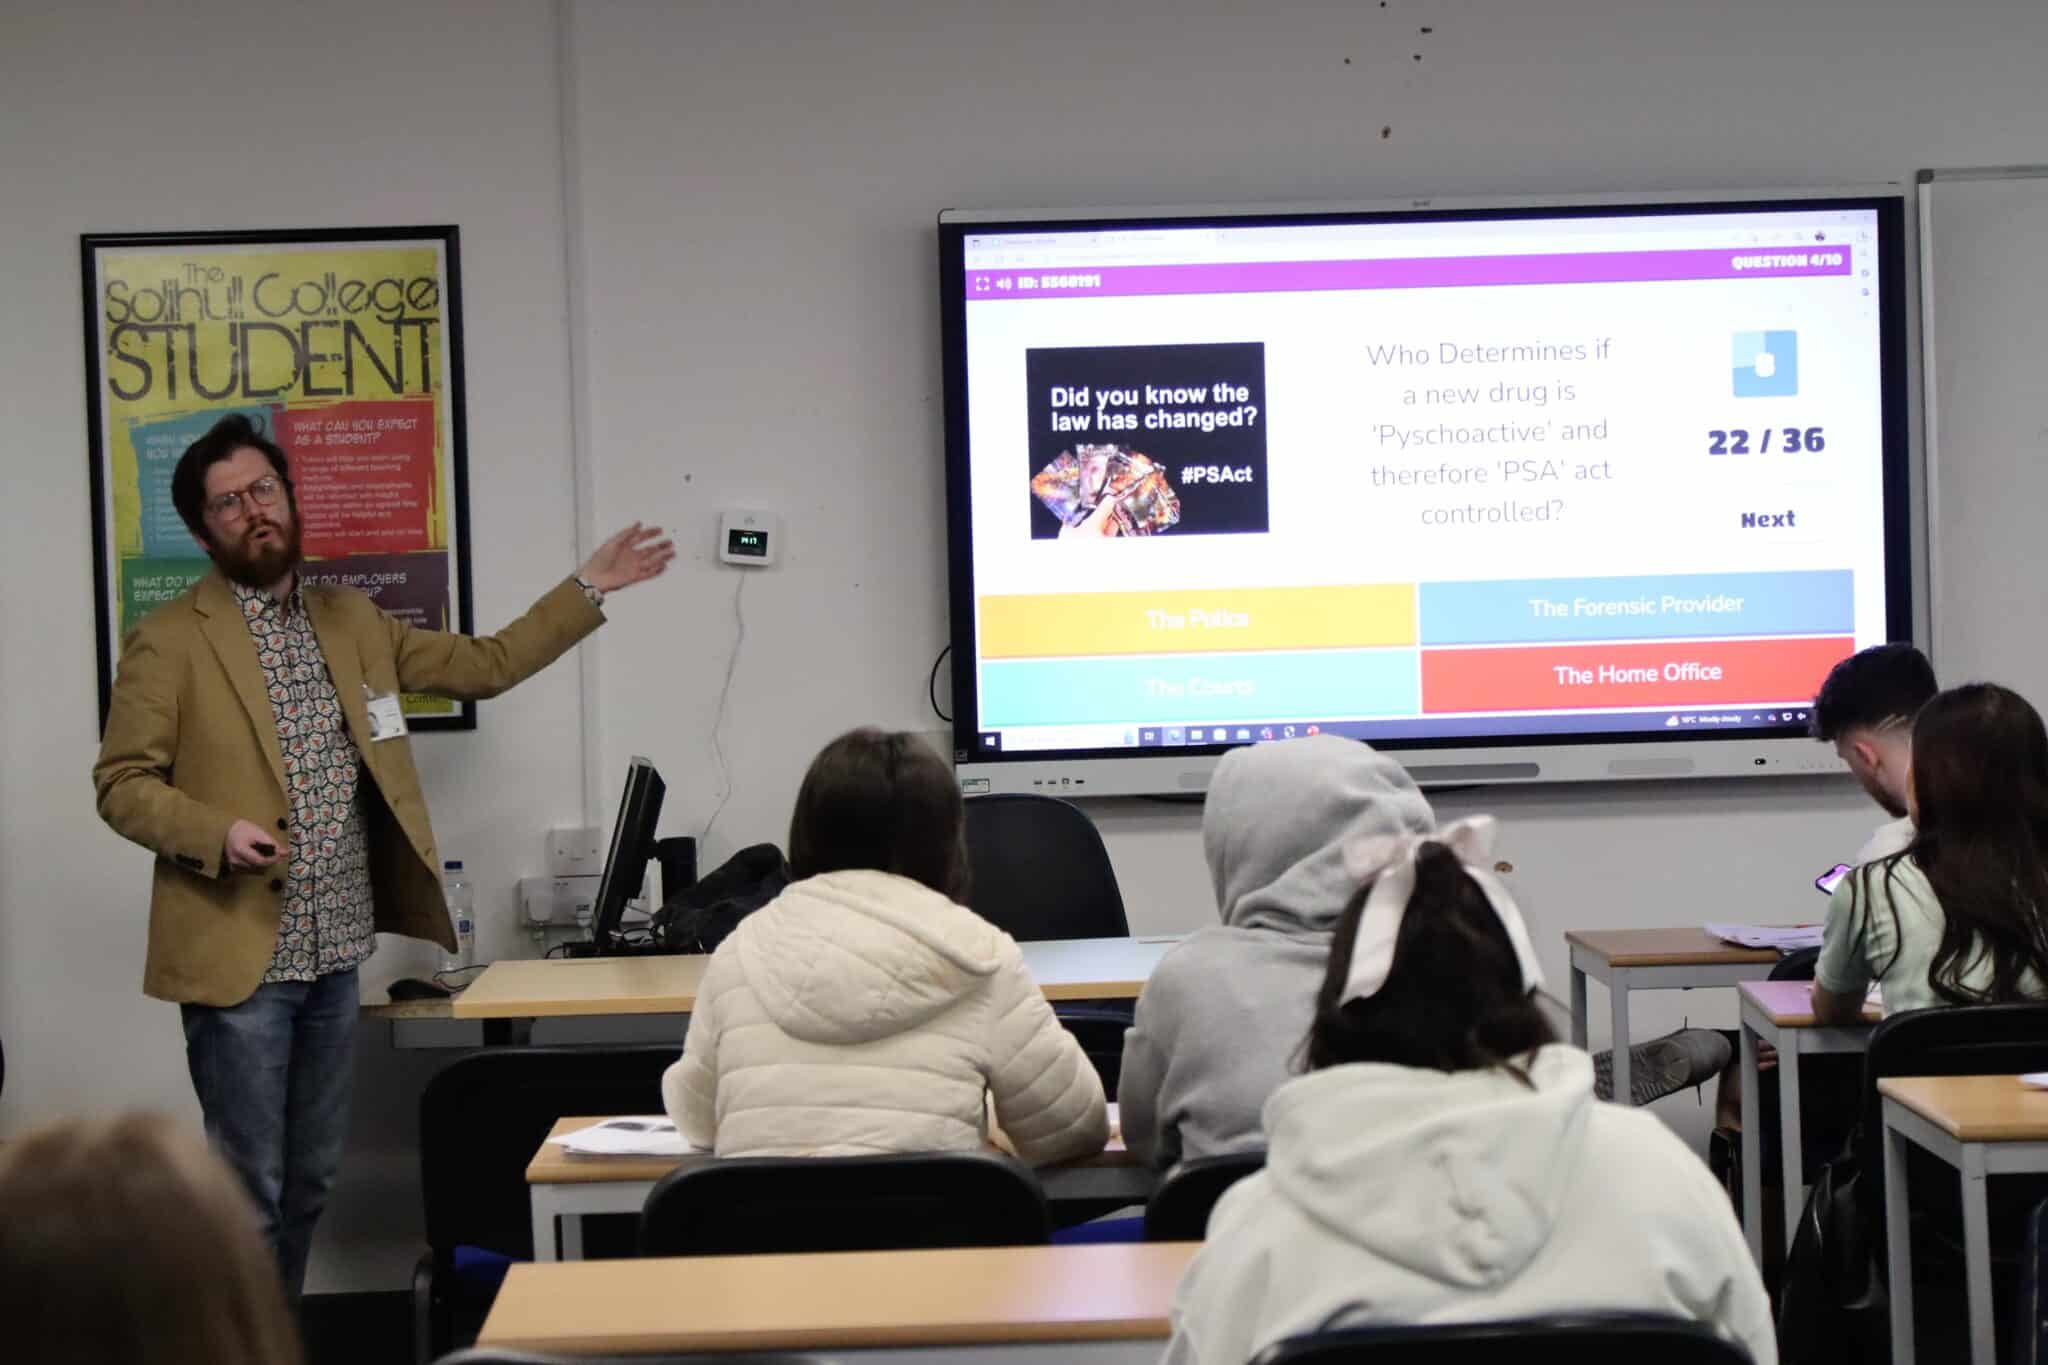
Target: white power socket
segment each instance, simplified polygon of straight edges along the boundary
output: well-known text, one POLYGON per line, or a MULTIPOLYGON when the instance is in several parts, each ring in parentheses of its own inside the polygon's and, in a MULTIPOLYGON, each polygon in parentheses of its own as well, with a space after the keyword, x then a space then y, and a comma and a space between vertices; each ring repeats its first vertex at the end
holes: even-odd
POLYGON ((562 827, 549 831, 546 839, 548 872, 554 878, 570 878, 601 875, 605 857, 603 831, 596 827, 562 827))
POLYGON ((586 927, 591 919, 602 879, 599 874, 562 877, 528 877, 520 880, 520 903, 523 918, 529 926, 586 927))

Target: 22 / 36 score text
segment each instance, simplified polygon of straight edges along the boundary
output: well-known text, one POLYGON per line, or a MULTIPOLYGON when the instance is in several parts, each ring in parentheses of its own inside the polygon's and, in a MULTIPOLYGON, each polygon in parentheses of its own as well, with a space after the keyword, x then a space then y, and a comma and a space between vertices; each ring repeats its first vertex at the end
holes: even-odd
POLYGON ((1713 429, 1707 432, 1708 454, 1714 456, 1728 455, 1769 454, 1776 450, 1784 454, 1819 453, 1826 449, 1825 428, 1818 426, 1788 428, 1764 428, 1755 434, 1754 445, 1751 430, 1741 428, 1713 429))

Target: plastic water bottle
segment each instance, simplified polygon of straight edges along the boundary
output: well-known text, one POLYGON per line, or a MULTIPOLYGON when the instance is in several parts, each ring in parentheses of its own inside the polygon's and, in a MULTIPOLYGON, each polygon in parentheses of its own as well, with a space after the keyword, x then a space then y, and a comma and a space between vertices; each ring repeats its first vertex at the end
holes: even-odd
POLYGON ((444 891, 453 922, 456 944, 454 952, 442 955, 442 971, 452 971, 471 966, 475 956, 474 931, 474 892, 472 882, 465 876, 461 860, 451 860, 444 863, 444 891))

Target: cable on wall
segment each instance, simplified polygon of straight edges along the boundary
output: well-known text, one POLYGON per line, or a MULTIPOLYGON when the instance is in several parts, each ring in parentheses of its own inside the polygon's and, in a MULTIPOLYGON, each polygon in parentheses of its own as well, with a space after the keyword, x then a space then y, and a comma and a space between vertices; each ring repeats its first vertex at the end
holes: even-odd
POLYGON ((928 681, 928 696, 934 713, 943 721, 949 724, 953 722, 953 716, 941 708, 936 693, 936 681, 941 665, 950 653, 952 648, 949 644, 940 651, 933 664, 928 681))
POLYGON ((733 785, 722 745, 722 736, 730 690, 746 632, 742 606, 744 586, 749 574, 741 571, 737 576, 733 600, 735 636, 720 692, 712 732, 712 740, 721 786, 721 794, 698 839, 699 849, 703 849, 709 834, 732 795, 733 785))

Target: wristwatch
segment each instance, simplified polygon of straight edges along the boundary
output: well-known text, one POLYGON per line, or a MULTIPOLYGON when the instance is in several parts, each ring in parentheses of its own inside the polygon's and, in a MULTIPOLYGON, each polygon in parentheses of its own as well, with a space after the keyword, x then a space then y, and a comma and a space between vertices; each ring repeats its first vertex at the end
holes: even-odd
POLYGON ((573 576, 573 580, 581 590, 592 606, 602 607, 605 593, 578 574, 573 576))

